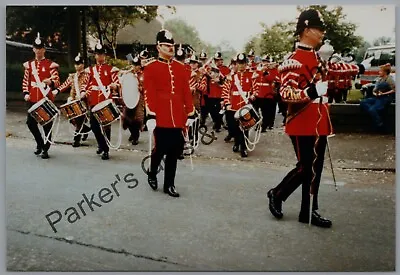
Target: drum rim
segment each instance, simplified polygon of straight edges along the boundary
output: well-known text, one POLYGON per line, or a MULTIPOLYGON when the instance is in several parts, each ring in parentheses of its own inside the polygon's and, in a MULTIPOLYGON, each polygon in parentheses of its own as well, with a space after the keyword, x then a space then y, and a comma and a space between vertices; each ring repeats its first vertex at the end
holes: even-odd
POLYGON ((107 99, 97 104, 93 107, 91 111, 94 112, 96 112, 100 110, 105 107, 111 103, 113 103, 112 99, 107 99))
POLYGON ((60 108, 62 108, 73 104, 77 102, 81 102, 83 100, 77 99, 66 103, 62 105, 60 105, 60 108))
POLYGON ((42 98, 42 99, 35 103, 28 109, 28 113, 30 113, 36 109, 40 106, 46 101, 47 101, 46 98, 42 98))

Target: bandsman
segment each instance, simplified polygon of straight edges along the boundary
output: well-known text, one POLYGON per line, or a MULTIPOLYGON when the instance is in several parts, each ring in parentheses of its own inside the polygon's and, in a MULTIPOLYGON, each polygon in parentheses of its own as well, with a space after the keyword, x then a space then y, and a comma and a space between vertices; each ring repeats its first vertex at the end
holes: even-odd
MULTIPOLYGON (((44 42, 39 33, 33 44, 33 51, 35 55, 34 59, 26 62, 23 64, 24 68, 24 75, 22 85, 22 89, 25 101, 27 101, 30 107, 41 100, 46 97, 51 101, 54 101, 54 96, 50 91, 58 87, 60 83, 58 70, 59 66, 58 64, 49 59, 45 58, 45 53, 46 51, 44 42)), ((45 143, 38 127, 38 125, 34 118, 28 113, 26 123, 36 142, 36 148, 35 155, 41 155, 41 159, 48 159, 49 157, 48 151, 50 148, 51 133, 50 132, 52 128, 53 122, 50 122, 43 126, 45 136, 48 136, 49 141, 45 143)))

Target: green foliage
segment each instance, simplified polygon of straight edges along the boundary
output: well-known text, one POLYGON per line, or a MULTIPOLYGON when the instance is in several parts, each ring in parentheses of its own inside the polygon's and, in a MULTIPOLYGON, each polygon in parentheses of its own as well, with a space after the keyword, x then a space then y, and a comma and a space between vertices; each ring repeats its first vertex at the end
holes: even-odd
MULTIPOLYGON (((67 32, 68 24, 67 15, 68 7, 64 6, 7 6, 6 11, 6 35, 10 37, 14 41, 31 44, 39 32, 41 37, 47 38, 51 40, 54 33, 59 32, 62 34, 67 32)), ((57 47, 58 43, 60 46, 67 43, 67 36, 61 35, 59 42, 52 41, 57 47)))
POLYGON ((115 50, 117 45, 117 39, 116 39, 118 31, 128 25, 133 25, 137 19, 143 19, 147 22, 149 22, 157 16, 157 12, 158 6, 138 6, 91 6, 87 8, 88 16, 92 19, 89 21, 93 24, 88 26, 89 31, 98 35, 96 35, 103 43, 106 42, 111 46, 114 52, 114 58, 116 58, 116 54, 115 50))
MULTIPOLYGON (((327 5, 310 5, 312 6, 297 7, 299 13, 307 9, 312 8, 318 10, 321 14, 326 25, 326 32, 325 39, 329 39, 331 44, 337 52, 341 52, 347 48, 353 49, 356 53, 356 49, 363 46, 363 41, 362 37, 354 35, 357 25, 346 20, 347 15, 343 13, 343 7, 337 6, 330 10, 329 11, 327 5)), ((246 52, 251 47, 257 48, 258 44, 260 49, 260 54, 270 54, 282 58, 285 53, 292 51, 296 37, 293 36, 297 22, 297 18, 290 22, 278 22, 270 26, 263 24, 262 25, 264 29, 262 33, 257 36, 252 38, 246 45, 246 52)), ((362 54, 362 52, 358 52, 358 56, 362 54)))
POLYGON ((174 40, 178 43, 187 44, 191 45, 198 55, 201 51, 208 48, 206 44, 200 39, 199 34, 195 27, 190 25, 183 20, 179 19, 170 19, 165 22, 165 28, 169 30, 173 34, 174 40))
POLYGON ((385 45, 390 43, 394 43, 395 42, 391 37, 387 37, 383 36, 381 37, 379 37, 374 40, 372 44, 374 45, 372 46, 378 46, 385 45))
POLYGON ((299 12, 303 11, 310 8, 317 10, 320 12, 326 25, 326 32, 325 39, 329 39, 331 44, 336 52, 341 52, 347 48, 357 48, 362 45, 363 40, 362 37, 354 35, 357 25, 346 20, 347 15, 343 13, 343 8, 340 6, 335 7, 329 11, 326 5, 313 5, 305 7, 298 6, 297 8, 299 12))
POLYGON ((292 34, 294 33, 294 27, 288 23, 284 22, 278 22, 269 28, 265 25, 261 25, 264 27, 264 31, 261 35, 260 44, 260 54, 266 54, 271 55, 276 58, 280 59, 288 52, 292 51, 293 45, 295 39, 292 34))
POLYGON ((122 69, 126 68, 129 64, 127 60, 117 59, 112 58, 108 57, 107 57, 106 61, 107 63, 120 69, 122 69))

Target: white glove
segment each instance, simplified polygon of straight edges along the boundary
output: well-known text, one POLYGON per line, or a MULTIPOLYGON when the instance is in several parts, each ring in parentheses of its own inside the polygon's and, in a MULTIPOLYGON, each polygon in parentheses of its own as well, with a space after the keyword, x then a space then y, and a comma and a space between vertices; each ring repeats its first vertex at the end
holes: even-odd
POLYGON ((29 94, 26 94, 24 97, 25 102, 26 101, 29 101, 30 97, 29 94))
POLYGON ((147 120, 146 124, 148 131, 153 131, 155 129, 156 125, 156 120, 154 119, 150 119, 148 120, 147 120))
POLYGON ((366 71, 367 70, 371 68, 371 62, 374 58, 374 56, 371 57, 361 62, 361 63, 364 67, 366 71))
POLYGON ((56 89, 52 91, 52 93, 54 96, 58 94, 58 90, 56 89))
POLYGON ((319 97, 320 96, 325 95, 327 93, 328 85, 327 81, 322 82, 322 81, 318 82, 317 82, 315 86, 317 91, 319 97))
POLYGON ((82 98, 86 96, 86 92, 81 92, 80 95, 81 99, 82 98))
POLYGON ((186 124, 186 126, 191 126, 193 124, 195 120, 193 119, 187 119, 186 124))
POLYGON ((67 99, 67 103, 70 103, 72 101, 72 97, 68 97, 67 99))

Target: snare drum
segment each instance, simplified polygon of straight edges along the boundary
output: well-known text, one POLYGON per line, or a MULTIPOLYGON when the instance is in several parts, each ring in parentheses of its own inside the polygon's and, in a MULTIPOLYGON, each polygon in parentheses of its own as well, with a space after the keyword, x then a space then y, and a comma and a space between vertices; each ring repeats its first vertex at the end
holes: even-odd
POLYGON ((59 114, 59 111, 52 101, 51 101, 47 98, 43 98, 28 109, 28 113, 36 120, 36 122, 43 126, 54 120, 57 114, 59 114))
POLYGON ((60 106, 60 110, 63 115, 69 120, 70 120, 74 119, 83 115, 86 115, 88 111, 84 102, 78 99, 64 104, 60 106))
POLYGON ((102 126, 106 126, 110 124, 119 118, 120 118, 120 112, 116 105, 113 101, 112 99, 108 99, 102 102, 101 102, 93 107, 91 111, 95 117, 102 126))
POLYGON ((260 120, 260 118, 258 114, 254 108, 251 104, 248 104, 243 107, 235 112, 234 117, 237 121, 238 120, 243 130, 248 130, 250 129, 257 124, 260 120))

